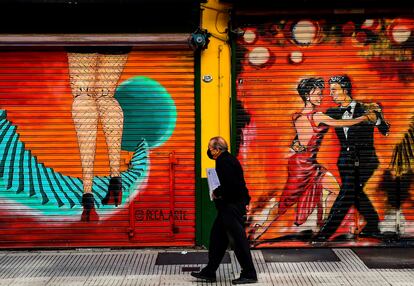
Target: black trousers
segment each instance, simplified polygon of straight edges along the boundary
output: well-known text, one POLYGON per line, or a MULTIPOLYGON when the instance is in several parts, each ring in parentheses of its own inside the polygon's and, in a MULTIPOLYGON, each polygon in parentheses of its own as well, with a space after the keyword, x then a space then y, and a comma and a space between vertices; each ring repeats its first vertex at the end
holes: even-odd
POLYGON ((247 278, 258 278, 254 267, 249 245, 244 228, 245 216, 246 212, 244 204, 240 203, 241 204, 223 204, 218 207, 218 212, 211 231, 209 253, 209 261, 206 267, 202 271, 209 275, 214 275, 218 268, 224 256, 230 241, 231 240, 234 244, 234 251, 237 259, 242 269, 241 276, 247 278))
POLYGON ((365 184, 373 173, 373 170, 363 170, 356 169, 350 164, 340 169, 342 183, 340 191, 333 205, 326 221, 319 232, 319 236, 328 238, 334 234, 338 228, 351 207, 354 205, 360 214, 362 214, 367 223, 364 228, 364 232, 379 232, 379 217, 375 209, 367 196, 363 191, 365 184))

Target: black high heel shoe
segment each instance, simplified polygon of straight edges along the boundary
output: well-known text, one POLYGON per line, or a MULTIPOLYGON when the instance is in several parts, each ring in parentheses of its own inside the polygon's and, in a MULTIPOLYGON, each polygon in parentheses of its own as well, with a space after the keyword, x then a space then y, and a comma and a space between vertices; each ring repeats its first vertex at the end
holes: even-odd
POLYGON ((112 177, 110 180, 108 187, 108 191, 105 197, 101 201, 103 205, 113 205, 117 206, 122 203, 122 181, 121 177, 112 177))
POLYGON ((81 221, 89 222, 90 221, 94 221, 99 219, 99 217, 95 209, 94 201, 94 197, 92 193, 84 193, 82 197, 82 201, 83 211, 81 217, 81 221))

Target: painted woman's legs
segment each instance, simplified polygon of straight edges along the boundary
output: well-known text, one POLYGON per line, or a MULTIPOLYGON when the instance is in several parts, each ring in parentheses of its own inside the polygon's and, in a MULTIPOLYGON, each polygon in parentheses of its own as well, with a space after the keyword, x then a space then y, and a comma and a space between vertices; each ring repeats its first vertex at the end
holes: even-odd
MULTIPOLYGON (((279 219, 279 217, 285 212, 279 213, 279 203, 274 195, 266 204, 262 206, 260 210, 251 214, 249 220, 251 225, 251 229, 249 233, 249 239, 254 240, 258 240, 268 229, 273 222, 279 219)), ((328 171, 323 177, 321 182, 322 184, 322 195, 323 215, 323 219, 326 219, 339 192, 340 187, 335 177, 328 171)))
POLYGON ((322 180, 323 190, 323 220, 326 220, 335 201, 337 196, 338 195, 340 190, 340 186, 337 181, 335 177, 329 172, 327 172, 324 176, 322 180))
POLYGON ((82 168, 83 185, 84 193, 91 193, 92 191, 93 172, 96 146, 96 140, 98 120, 98 111, 94 100, 88 96, 82 95, 75 98, 72 105, 72 114, 78 139, 82 168))
POLYGON ((248 239, 251 240, 257 240, 267 231, 269 227, 273 222, 279 218, 278 209, 278 204, 276 197, 272 197, 260 210, 261 211, 251 214, 249 220, 251 224, 250 226, 251 228, 249 232, 248 239))
POLYGON ((94 200, 92 192, 92 186, 94 173, 93 170, 95 157, 98 120, 98 110, 94 98, 95 68, 97 61, 97 54, 77 53, 68 53, 68 57, 70 78, 72 92, 74 96, 72 107, 72 115, 76 131, 80 153, 82 169, 83 189, 84 192, 82 202, 84 209, 81 220, 88 221, 91 219, 91 215, 95 216, 96 214, 94 207, 94 200))
POLYGON ((110 172, 111 179, 106 197, 102 201, 103 204, 115 204, 116 206, 121 203, 122 193, 122 183, 120 175, 121 144, 123 129, 123 112, 118 102, 114 97, 116 87, 126 62, 128 54, 112 55, 106 55, 99 55, 97 70, 96 88, 95 88, 99 115, 105 136, 109 156, 110 172))

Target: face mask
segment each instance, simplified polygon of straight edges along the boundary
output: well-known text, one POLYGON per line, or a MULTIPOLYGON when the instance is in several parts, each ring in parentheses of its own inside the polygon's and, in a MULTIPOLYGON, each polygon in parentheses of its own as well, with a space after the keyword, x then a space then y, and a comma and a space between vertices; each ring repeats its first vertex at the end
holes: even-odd
POLYGON ((209 148, 207 151, 207 156, 211 159, 213 160, 214 158, 209 148))

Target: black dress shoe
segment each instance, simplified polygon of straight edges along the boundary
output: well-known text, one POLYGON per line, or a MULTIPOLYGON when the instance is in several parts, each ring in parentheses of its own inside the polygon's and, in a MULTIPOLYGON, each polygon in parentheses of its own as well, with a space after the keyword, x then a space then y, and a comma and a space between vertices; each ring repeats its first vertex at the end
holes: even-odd
POLYGON ((383 237, 383 235, 379 232, 362 231, 358 234, 358 237, 365 238, 371 238, 382 239, 383 237))
POLYGON ((204 274, 201 270, 200 272, 191 272, 191 274, 190 275, 198 279, 200 279, 204 280, 208 282, 216 282, 216 277, 212 275, 208 275, 204 274))
POLYGON ((317 234, 313 236, 312 235, 311 240, 312 242, 321 243, 328 242, 329 238, 330 237, 323 235, 317 234))
POLYGON ((246 284, 257 283, 258 281, 258 279, 256 278, 251 278, 242 277, 232 280, 232 284, 234 285, 239 284, 246 284))

